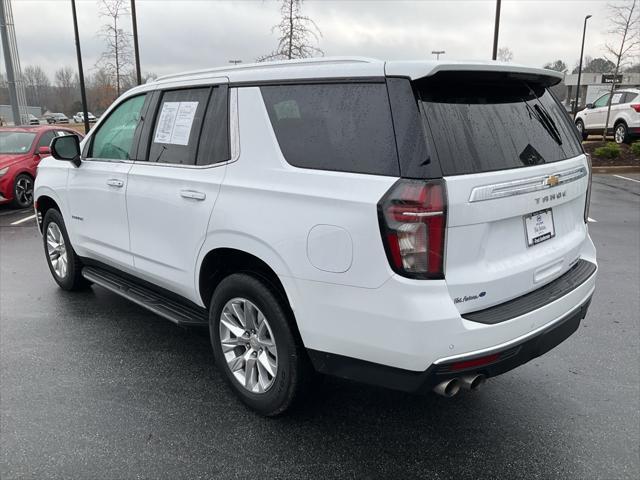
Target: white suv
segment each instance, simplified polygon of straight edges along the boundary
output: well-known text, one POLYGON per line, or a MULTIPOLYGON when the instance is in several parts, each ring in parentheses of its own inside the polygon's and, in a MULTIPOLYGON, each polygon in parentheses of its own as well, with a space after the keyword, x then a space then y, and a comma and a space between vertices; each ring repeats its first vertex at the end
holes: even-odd
POLYGON ((547 88, 561 81, 561 75, 544 70, 493 63, 383 62, 374 60, 338 58, 248 65, 168 76, 128 91, 109 109, 80 145, 74 137, 59 137, 52 144, 53 157, 41 162, 35 190, 36 209, 50 271, 61 288, 75 290, 90 284, 100 285, 178 324, 208 326, 217 365, 245 404, 268 416, 283 412, 306 388, 315 371, 412 392, 433 390, 447 396, 476 386, 551 349, 574 332, 585 314, 595 286, 596 259, 587 224, 591 168, 571 121, 547 88))
POLYGON ((593 103, 587 104, 586 108, 577 113, 575 121, 576 126, 583 139, 586 140, 589 134, 597 134, 602 135, 605 125, 609 100, 611 96, 611 108, 607 132, 613 135, 617 144, 628 143, 640 135, 640 89, 621 89, 615 91, 612 96, 608 93, 600 97, 593 103))

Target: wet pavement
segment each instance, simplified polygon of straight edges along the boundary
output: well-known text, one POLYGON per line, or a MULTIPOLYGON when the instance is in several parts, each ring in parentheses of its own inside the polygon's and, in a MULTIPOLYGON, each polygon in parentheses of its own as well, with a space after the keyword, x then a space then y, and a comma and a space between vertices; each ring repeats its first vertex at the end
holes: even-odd
POLYGON ((200 329, 182 329, 99 287, 78 294, 58 290, 46 267, 41 240, 33 219, 10 225, 32 215, 31 210, 16 212, 0 206, 0 477, 4 480, 19 478, 173 478, 524 478, 603 479, 640 478, 640 180, 640 175, 594 176, 590 230, 598 249, 600 269, 597 289, 587 317, 573 336, 546 355, 489 382, 481 390, 449 399, 414 396, 327 378, 308 402, 281 419, 263 419, 239 403, 214 367, 207 334, 200 329))

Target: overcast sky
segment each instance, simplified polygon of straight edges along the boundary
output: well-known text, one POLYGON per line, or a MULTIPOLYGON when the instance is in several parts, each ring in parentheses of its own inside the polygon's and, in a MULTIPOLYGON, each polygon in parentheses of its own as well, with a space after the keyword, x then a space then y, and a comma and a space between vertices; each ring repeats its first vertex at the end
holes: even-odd
MULTIPOLYGON (((445 59, 490 59, 492 46, 495 0, 305 0, 302 12, 315 20, 323 35, 318 45, 328 55, 358 55, 389 59, 409 59, 432 58, 431 50, 446 50, 445 59)), ((136 0, 142 71, 162 74, 226 64, 230 58, 250 62, 272 50, 276 44, 277 35, 271 33, 271 27, 279 21, 279 2, 275 0, 136 0)), ((578 60, 584 15, 593 14, 588 26, 585 55, 600 56, 607 38, 606 1, 594 0, 503 0, 499 46, 508 46, 514 53, 514 62, 536 66, 561 58, 572 68, 578 60)), ((40 65, 50 74, 62 65, 76 66, 70 0, 12 0, 21 66, 40 65)), ((93 70, 104 46, 97 32, 105 20, 98 16, 98 0, 76 0, 85 70, 93 70)), ((125 25, 130 31, 130 17, 125 25)))

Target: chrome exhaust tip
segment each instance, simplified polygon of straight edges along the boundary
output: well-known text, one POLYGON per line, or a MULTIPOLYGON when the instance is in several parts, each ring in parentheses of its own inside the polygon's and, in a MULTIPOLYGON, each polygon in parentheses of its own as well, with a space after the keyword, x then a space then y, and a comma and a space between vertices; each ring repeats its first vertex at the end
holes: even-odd
POLYGON ((460 382, 458 378, 453 378, 444 381, 435 386, 433 390, 436 393, 442 396, 449 398, 455 396, 459 392, 460 388, 460 382))
POLYGON ((475 375, 469 375, 461 377, 460 380, 461 387, 467 390, 473 391, 476 390, 480 387, 485 383, 486 379, 485 375, 481 374, 475 375))

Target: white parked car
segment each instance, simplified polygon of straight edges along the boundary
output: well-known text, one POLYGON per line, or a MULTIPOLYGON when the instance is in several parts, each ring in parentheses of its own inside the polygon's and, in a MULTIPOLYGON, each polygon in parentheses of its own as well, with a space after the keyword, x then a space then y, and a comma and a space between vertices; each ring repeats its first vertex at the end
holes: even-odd
POLYGON ((435 391, 446 396, 477 387, 487 378, 506 372, 548 351, 573 333, 585 315, 595 287, 596 253, 587 228, 591 168, 571 121, 547 88, 561 81, 562 75, 539 69, 494 63, 388 62, 357 58, 329 58, 221 68, 168 76, 130 90, 114 103, 80 145, 74 137, 56 138, 52 144, 53 157, 42 161, 35 190, 37 216, 51 273, 61 288, 74 291, 92 283, 110 290, 178 324, 208 325, 216 363, 243 402, 266 416, 281 413, 304 392, 315 371, 411 392, 435 391))
MULTIPOLYGON (((611 101, 611 109, 608 126, 608 134, 613 134, 616 144, 627 143, 640 136, 640 89, 627 88, 614 91, 611 101)), ((594 103, 587 104, 586 108, 577 113, 575 121, 576 126, 583 139, 587 140, 588 134, 597 134, 602 135, 605 127, 609 99, 611 95, 608 93, 598 98, 594 103)))
MULTIPOLYGON (((82 112, 77 112, 73 117, 74 122, 77 123, 84 123, 84 113, 82 112)), ((96 118, 91 112, 87 112, 88 121, 91 123, 95 123, 97 119, 96 118)))

